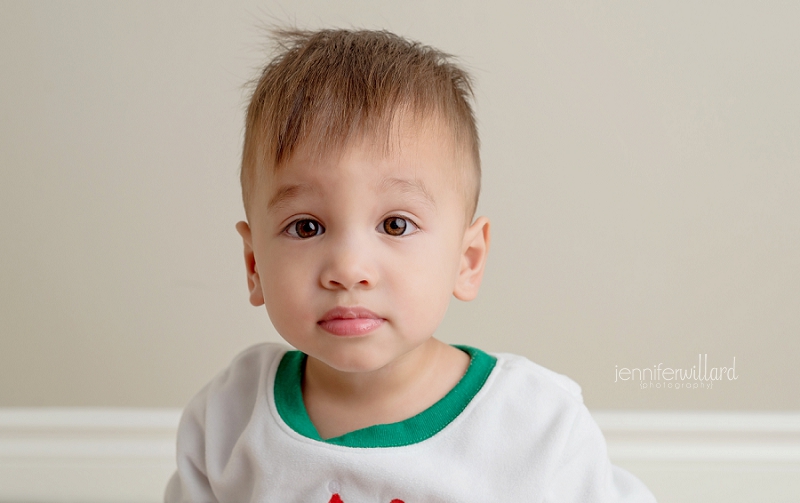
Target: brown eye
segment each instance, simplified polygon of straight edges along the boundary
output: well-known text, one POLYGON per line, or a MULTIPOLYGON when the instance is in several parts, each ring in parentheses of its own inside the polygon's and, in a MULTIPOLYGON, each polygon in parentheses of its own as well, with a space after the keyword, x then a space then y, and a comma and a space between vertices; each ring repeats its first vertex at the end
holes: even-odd
POLYGON ((397 217, 390 217, 383 221, 382 227, 385 233, 392 236, 401 236, 407 234, 407 231, 413 231, 417 227, 405 218, 397 217))
POLYGON ((319 222, 311 219, 302 219, 295 222, 288 227, 286 231, 291 236, 304 239, 316 236, 324 233, 324 229, 319 222))

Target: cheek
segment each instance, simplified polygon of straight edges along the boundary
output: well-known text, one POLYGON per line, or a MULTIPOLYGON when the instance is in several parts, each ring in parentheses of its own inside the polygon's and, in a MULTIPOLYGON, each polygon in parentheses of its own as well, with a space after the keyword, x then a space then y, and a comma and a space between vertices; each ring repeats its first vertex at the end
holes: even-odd
POLYGON ((305 311, 299 308, 307 304, 310 268, 298 260, 282 260, 286 255, 265 253, 260 262, 267 265, 259 272, 266 308, 271 319, 277 330, 281 331, 284 326, 303 321, 305 311), (268 261, 269 256, 274 257, 268 261))
POLYGON ((401 279, 396 292, 399 297, 420 316, 427 318, 431 317, 440 320, 446 310, 453 292, 458 265, 452 247, 440 242, 432 242, 421 248, 420 253, 403 265, 404 273, 399 275, 401 279))

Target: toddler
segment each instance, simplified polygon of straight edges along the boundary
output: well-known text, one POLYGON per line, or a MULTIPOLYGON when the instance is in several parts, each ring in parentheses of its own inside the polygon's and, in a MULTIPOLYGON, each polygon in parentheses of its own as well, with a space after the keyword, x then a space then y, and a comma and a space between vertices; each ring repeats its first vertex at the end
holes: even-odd
POLYGON ((295 350, 279 344, 260 344, 244 351, 197 395, 185 409, 178 432, 178 469, 166 488, 166 502, 420 503, 425 502, 651 502, 655 500, 639 479, 609 463, 604 438, 583 403, 579 386, 570 380, 516 355, 487 353, 472 347, 446 345, 434 337, 452 296, 467 301, 477 297, 491 240, 486 217, 474 218, 480 186, 479 140, 472 108, 469 76, 443 53, 385 32, 325 30, 314 32, 286 31, 277 33, 281 53, 263 69, 248 108, 241 174, 246 220, 235 226, 242 237, 250 303, 264 305, 276 330, 295 350))

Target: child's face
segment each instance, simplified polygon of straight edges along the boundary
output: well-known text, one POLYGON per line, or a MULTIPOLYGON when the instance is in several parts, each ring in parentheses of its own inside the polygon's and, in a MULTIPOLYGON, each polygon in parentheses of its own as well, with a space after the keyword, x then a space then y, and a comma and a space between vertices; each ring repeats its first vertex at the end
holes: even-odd
POLYGON ((375 148, 368 137, 346 146, 343 151, 317 158, 300 148, 277 173, 273 173, 252 201, 249 225, 241 221, 237 227, 244 240, 252 304, 265 304, 273 325, 287 342, 338 371, 367 372, 385 367, 427 343, 442 320, 452 294, 467 301, 476 295, 488 246, 488 221, 483 217, 470 226, 465 217, 468 202, 464 199, 465 164, 471 160, 454 145, 449 129, 432 124, 400 125, 388 156, 375 148))

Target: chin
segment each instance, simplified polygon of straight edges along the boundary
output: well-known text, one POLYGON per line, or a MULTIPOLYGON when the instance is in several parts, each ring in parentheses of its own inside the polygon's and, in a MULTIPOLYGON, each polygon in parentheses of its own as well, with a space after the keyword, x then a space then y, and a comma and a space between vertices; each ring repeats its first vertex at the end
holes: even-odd
POLYGON ((394 359, 390 353, 367 348, 350 347, 348 348, 339 348, 335 351, 330 352, 308 353, 329 367, 339 372, 356 373, 366 373, 375 371, 380 369, 391 363, 394 359))
POLYGON ((348 373, 367 373, 375 371, 385 367, 388 362, 382 361, 376 358, 355 358, 351 356, 347 358, 328 358, 319 360, 336 371, 348 373))

